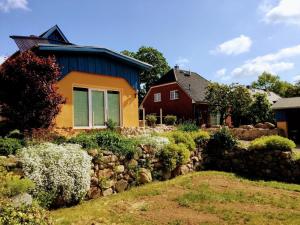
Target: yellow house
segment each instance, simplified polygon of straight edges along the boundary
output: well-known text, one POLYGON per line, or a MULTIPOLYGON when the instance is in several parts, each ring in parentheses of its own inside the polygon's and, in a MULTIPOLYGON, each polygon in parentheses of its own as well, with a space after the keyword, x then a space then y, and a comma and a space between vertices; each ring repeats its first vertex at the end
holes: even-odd
POLYGON ((39 55, 44 56, 54 55, 61 68, 62 75, 58 83, 58 90, 66 99, 66 103, 62 106, 60 114, 56 117, 55 121, 56 127, 61 128, 87 129, 100 128, 105 128, 107 120, 111 120, 121 127, 138 127, 138 100, 139 76, 142 71, 151 69, 152 66, 148 64, 105 48, 75 45, 69 42, 57 25, 38 36, 11 36, 18 46, 20 51, 33 50, 39 55))

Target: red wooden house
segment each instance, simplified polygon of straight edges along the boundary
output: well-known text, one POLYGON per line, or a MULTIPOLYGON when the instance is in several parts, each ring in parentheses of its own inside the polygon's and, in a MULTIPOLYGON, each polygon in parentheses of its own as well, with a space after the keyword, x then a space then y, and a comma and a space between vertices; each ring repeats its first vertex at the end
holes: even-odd
POLYGON ((208 105, 205 101, 205 92, 208 85, 209 81, 194 72, 182 70, 176 65, 175 68, 170 70, 169 72, 160 78, 156 84, 151 87, 142 102, 140 107, 145 109, 145 114, 153 114, 160 115, 160 110, 162 109, 163 116, 170 115, 176 115, 179 120, 194 120, 198 125, 207 124, 210 122, 208 110, 208 105))

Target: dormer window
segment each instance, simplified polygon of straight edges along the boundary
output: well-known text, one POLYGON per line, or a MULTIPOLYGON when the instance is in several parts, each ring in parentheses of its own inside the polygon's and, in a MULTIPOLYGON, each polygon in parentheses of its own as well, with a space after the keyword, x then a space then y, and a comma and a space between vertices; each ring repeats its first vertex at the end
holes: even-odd
POLYGON ((154 96, 154 102, 161 102, 161 93, 155 93, 154 96))
POLYGON ((173 90, 171 91, 170 92, 170 100, 174 100, 179 99, 179 91, 177 90, 173 90))

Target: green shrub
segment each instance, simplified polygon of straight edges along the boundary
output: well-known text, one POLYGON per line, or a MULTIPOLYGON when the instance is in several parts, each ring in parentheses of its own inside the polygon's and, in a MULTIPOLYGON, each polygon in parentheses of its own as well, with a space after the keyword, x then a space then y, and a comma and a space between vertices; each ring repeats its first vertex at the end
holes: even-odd
POLYGON ((237 140, 233 137, 228 128, 222 128, 222 129, 218 131, 214 134, 212 136, 208 142, 204 152, 210 155, 210 154, 216 156, 222 156, 225 151, 232 150, 237 144, 237 140))
POLYGON ((146 115, 146 120, 149 126, 154 126, 156 123, 157 119, 155 115, 149 114, 150 115, 146 115))
POLYGON ((83 133, 81 133, 76 136, 69 139, 68 142, 70 143, 77 144, 81 145, 82 148, 87 149, 92 149, 100 147, 98 146, 95 134, 83 133))
POLYGON ((195 122, 187 121, 184 122, 178 126, 178 130, 189 132, 194 131, 198 131, 199 129, 199 128, 196 124, 195 122))
POLYGON ((158 156, 161 161, 162 162, 165 169, 171 171, 175 169, 178 166, 186 164, 189 160, 190 156, 190 152, 184 144, 180 143, 178 144, 170 144, 165 146, 158 154, 158 156))
POLYGON ((271 150, 290 151, 297 146, 295 144, 293 141, 283 137, 277 135, 274 135, 270 136, 265 136, 258 138, 254 140, 250 143, 249 148, 251 150, 271 150))
POLYGON ((7 225, 50 225, 54 224, 46 211, 36 205, 26 206, 15 207, 7 203, 3 203, 1 204, 0 205, 0 224, 7 225))
POLYGON ((136 151, 137 144, 135 140, 126 138, 119 134, 115 132, 109 131, 101 131, 103 132, 98 132, 95 136, 97 143, 97 145, 101 148, 112 152, 115 153, 126 156, 129 158, 133 157, 133 156, 136 151))
POLYGON ((107 129, 113 131, 117 130, 116 129, 117 123, 112 120, 113 119, 108 119, 108 121, 106 123, 107 129))
POLYGON ((206 146, 210 138, 210 134, 208 132, 204 131, 195 131, 191 133, 191 135, 194 141, 197 145, 198 146, 202 147, 202 148, 206 146))
POLYGON ((10 138, 4 137, 6 138, 0 138, 0 155, 4 155, 6 156, 12 154, 16 154, 17 150, 21 149, 23 147, 22 142, 21 140, 14 138, 10 138))
POLYGON ((167 137, 169 137, 170 141, 176 144, 182 143, 183 144, 191 151, 195 150, 195 143, 190 133, 181 131, 172 131, 167 134, 167 137))
POLYGON ((164 119, 165 124, 168 125, 175 125, 176 121, 177 121, 177 117, 174 115, 166 115, 164 119))
POLYGON ((59 135, 55 137, 54 138, 52 142, 56 144, 63 144, 68 142, 68 140, 65 136, 59 135))
POLYGON ((6 162, 2 160, 0 162, 0 199, 2 198, 11 197, 27 192, 34 188, 34 183, 30 180, 26 178, 21 179, 21 177, 12 173, 7 171, 5 166, 7 162, 6 162))
POLYGON ((25 176, 32 180, 35 184, 35 188, 32 194, 37 198, 39 203, 44 207, 51 208, 76 204, 82 200, 85 196, 87 191, 90 187, 90 179, 91 157, 76 144, 57 145, 52 143, 44 143, 37 145, 31 146, 24 148, 20 152, 19 157, 22 163, 25 176))

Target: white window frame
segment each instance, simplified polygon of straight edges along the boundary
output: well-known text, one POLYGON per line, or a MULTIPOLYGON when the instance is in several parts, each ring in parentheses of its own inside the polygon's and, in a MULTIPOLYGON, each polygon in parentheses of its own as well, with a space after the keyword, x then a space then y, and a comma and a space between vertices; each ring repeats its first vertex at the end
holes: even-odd
POLYGON ((170 100, 175 100, 179 99, 179 91, 177 90, 173 90, 171 91, 170 92, 170 100))
POLYGON ((92 102, 92 91, 100 91, 104 92, 104 108, 105 106, 104 112, 104 114, 105 124, 108 120, 108 102, 107 93, 110 91, 115 91, 119 92, 120 100, 119 98, 120 116, 119 114, 120 120, 120 125, 117 127, 121 127, 123 122, 122 115, 122 97, 121 92, 120 90, 112 89, 92 88, 90 88, 82 86, 77 86, 77 85, 72 87, 72 93, 73 97, 72 104, 73 110, 72 108, 73 125, 73 129, 103 129, 108 127, 106 125, 98 126, 93 126, 93 121, 92 102), (88 114, 89 116, 89 126, 75 126, 74 110, 74 88, 83 88, 88 90, 88 106, 89 110, 88 114))
POLYGON ((161 102, 161 94, 159 91, 158 93, 154 93, 154 102, 161 102))

